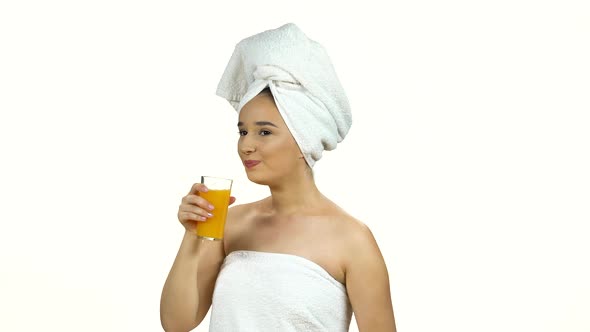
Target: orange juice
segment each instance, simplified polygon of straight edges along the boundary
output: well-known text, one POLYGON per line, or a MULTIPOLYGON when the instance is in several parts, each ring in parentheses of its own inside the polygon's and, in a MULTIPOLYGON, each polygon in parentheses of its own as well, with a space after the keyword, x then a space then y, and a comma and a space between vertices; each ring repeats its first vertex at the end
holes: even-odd
POLYGON ((198 222, 197 227, 197 235, 200 237, 219 240, 223 238, 224 229, 228 208, 230 197, 230 190, 211 190, 211 189, 206 192, 199 192, 199 195, 205 199, 215 207, 211 212, 214 216, 202 222, 198 222))

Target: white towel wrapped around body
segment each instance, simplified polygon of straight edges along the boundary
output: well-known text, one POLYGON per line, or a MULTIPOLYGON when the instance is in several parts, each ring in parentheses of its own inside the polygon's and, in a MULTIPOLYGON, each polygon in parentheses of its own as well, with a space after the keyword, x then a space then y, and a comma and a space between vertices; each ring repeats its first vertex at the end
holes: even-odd
POLYGON ((242 40, 236 46, 217 88, 217 94, 228 100, 238 113, 245 104, 268 86, 272 93, 280 113, 303 154, 310 168, 321 158, 323 150, 333 150, 344 138, 348 132, 352 122, 351 112, 348 100, 334 69, 329 57, 322 45, 310 39, 292 22, 275 29, 265 31, 242 40))
POLYGON ((210 332, 229 331, 278 331, 285 332, 304 331, 308 332, 321 331, 341 332, 348 331, 352 315, 352 309, 347 294, 345 286, 336 280, 319 265, 303 257, 286 254, 240 250, 232 252, 226 257, 216 280, 211 311, 210 332))

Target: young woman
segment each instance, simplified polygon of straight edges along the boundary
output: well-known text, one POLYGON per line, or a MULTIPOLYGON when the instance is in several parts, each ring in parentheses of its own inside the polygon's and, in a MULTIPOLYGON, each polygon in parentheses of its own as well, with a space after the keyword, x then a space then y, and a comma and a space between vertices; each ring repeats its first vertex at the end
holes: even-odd
POLYGON ((203 184, 194 184, 179 206, 178 219, 185 229, 185 234, 163 290, 161 301, 161 321, 165 331, 188 331, 199 325, 211 307, 210 331, 348 331, 353 311, 360 331, 396 331, 390 293, 388 272, 378 246, 368 227, 348 214, 320 192, 315 184, 308 152, 293 134, 297 127, 291 118, 284 116, 285 92, 270 83, 266 88, 253 94, 248 101, 239 106, 239 129, 238 152, 250 181, 270 187, 270 196, 259 201, 236 206, 229 209, 223 241, 210 241, 198 239, 194 230, 216 210, 198 194, 208 189, 203 184))

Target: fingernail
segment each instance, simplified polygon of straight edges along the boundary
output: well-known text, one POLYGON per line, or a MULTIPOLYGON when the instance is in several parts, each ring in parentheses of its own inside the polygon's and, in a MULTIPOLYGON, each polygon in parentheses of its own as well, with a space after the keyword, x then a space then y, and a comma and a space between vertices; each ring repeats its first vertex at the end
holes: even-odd
POLYGON ((209 217, 210 217, 214 216, 210 213, 207 213, 208 218, 209 217))
POLYGON ((214 208, 214 206, 212 205, 210 205, 208 206, 209 210, 213 210, 214 208))

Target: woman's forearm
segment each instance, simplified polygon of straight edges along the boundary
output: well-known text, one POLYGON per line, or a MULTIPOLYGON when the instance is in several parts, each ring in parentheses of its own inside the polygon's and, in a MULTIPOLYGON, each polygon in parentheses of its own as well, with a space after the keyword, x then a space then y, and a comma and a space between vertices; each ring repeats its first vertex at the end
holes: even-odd
POLYGON ((160 315, 161 323, 165 331, 189 331, 197 326, 197 316, 199 300, 197 282, 197 274, 199 259, 198 254, 199 240, 196 235, 187 231, 185 234, 178 252, 163 288, 160 306, 160 315))

